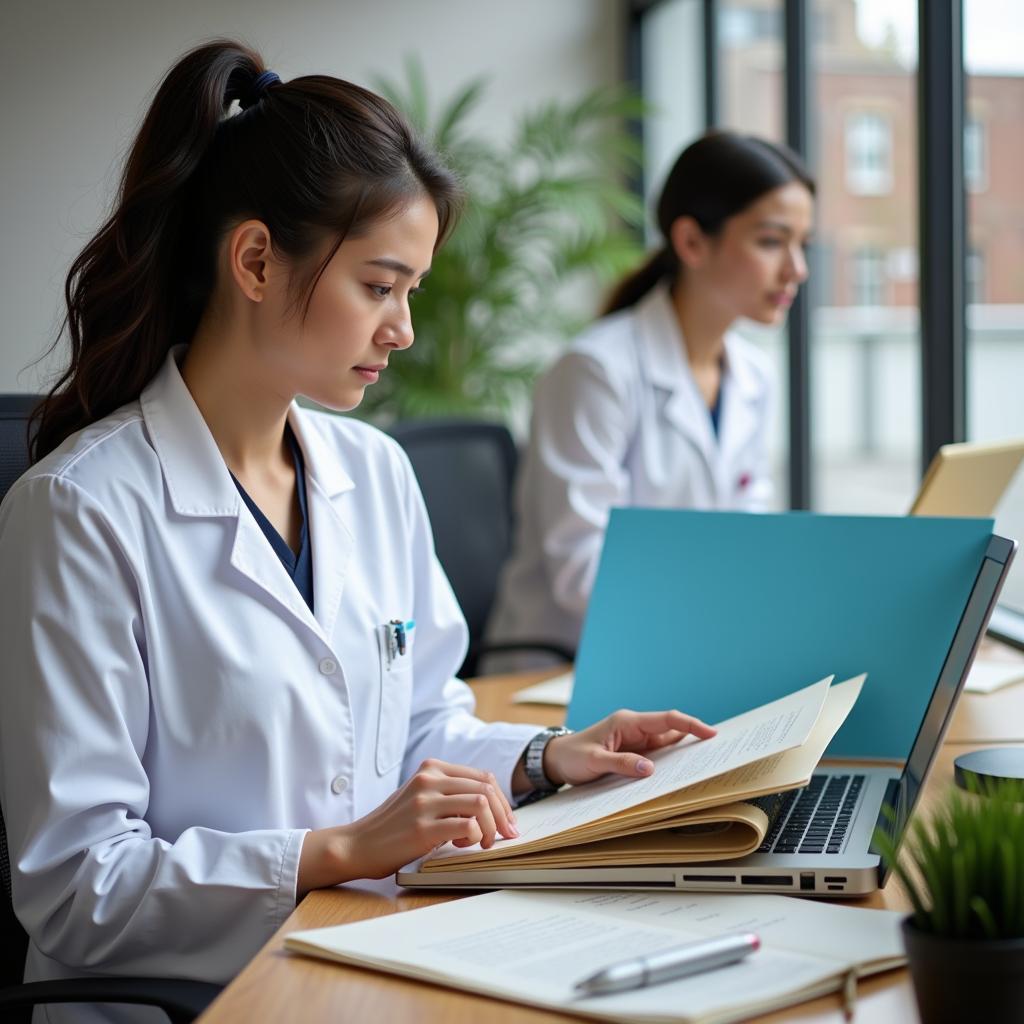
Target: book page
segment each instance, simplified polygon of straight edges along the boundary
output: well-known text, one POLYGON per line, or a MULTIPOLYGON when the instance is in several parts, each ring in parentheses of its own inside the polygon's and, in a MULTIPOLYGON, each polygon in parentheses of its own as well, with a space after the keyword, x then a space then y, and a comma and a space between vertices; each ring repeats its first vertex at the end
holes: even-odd
POLYGON ((687 806, 708 807, 746 795, 780 792, 806 783, 818 765, 827 747, 847 717, 861 690, 867 675, 862 675, 831 686, 821 713, 807 740, 800 746, 754 764, 740 768, 688 788, 684 794, 687 806))
POLYGON ((287 949, 391 971, 518 1001, 596 1017, 643 1022, 738 1020, 760 1009, 791 1004, 838 987, 843 974, 856 963, 855 949, 901 953, 897 913, 864 911, 819 904, 813 924, 793 912, 802 902, 780 896, 727 897, 707 894, 522 892, 502 891, 338 927, 293 933, 286 938, 287 949), (761 935, 762 948, 739 963, 652 987, 598 997, 577 998, 573 984, 591 973, 626 958, 648 954, 708 935, 750 929, 761 935), (844 945, 850 915, 865 919, 855 929, 857 940, 844 945), (832 936, 831 949, 823 954, 818 940, 823 934, 832 936), (799 947, 813 944, 814 952, 799 947))
POLYGON ((508 855, 518 848, 535 849, 552 845, 553 838, 730 771, 758 762, 806 742, 824 706, 831 680, 831 676, 776 701, 717 724, 718 734, 707 740, 696 741, 691 738, 648 755, 655 764, 655 773, 645 778, 631 779, 609 775, 588 784, 567 788, 542 801, 515 810, 520 837, 502 840, 484 852, 478 845, 462 850, 447 843, 423 862, 434 864, 443 859, 447 864, 508 855))
POLYGON ((738 768, 621 813, 594 828, 603 834, 616 835, 637 831, 641 827, 656 827, 659 820, 717 806, 740 799, 779 792, 805 785, 820 761, 828 745, 848 715, 860 692, 866 677, 862 675, 831 686, 820 714, 807 740, 800 746, 738 768))
POLYGON ((754 852, 760 845, 767 831, 768 819, 764 811, 752 804, 738 802, 640 827, 626 835, 518 854, 506 859, 490 860, 458 865, 461 871, 490 871, 506 867, 563 867, 574 868, 604 865, 637 865, 680 864, 742 857, 754 852))

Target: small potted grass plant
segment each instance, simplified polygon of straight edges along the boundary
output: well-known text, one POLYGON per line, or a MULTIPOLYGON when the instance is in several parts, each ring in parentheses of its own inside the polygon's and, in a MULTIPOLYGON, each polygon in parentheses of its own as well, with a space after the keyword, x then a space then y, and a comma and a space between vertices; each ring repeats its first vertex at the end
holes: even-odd
POLYGON ((916 819, 900 861, 890 835, 879 829, 875 847, 892 866, 912 903, 913 913, 904 920, 902 930, 922 1024, 960 1024, 967 1021, 1004 1022, 1024 1020, 1024 785, 1015 782, 987 783, 970 782, 970 792, 952 791, 929 822, 916 819))

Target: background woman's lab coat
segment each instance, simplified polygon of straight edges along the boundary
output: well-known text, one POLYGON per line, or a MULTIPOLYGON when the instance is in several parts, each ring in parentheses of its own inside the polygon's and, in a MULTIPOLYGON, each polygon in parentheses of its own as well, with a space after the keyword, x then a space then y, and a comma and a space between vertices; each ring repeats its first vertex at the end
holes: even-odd
MULTIPOLYGON (((517 481, 517 535, 514 551, 505 569, 487 635, 494 640, 547 639, 575 649, 595 576, 610 510, 614 506, 674 507, 702 509, 764 510, 772 493, 767 450, 771 408, 770 372, 765 356, 733 332, 726 336, 718 437, 691 371, 667 286, 659 286, 632 307, 603 318, 580 336, 539 382, 536 389, 530 440, 517 481)), ((542 662, 519 655, 488 661, 489 669, 519 667, 542 662)))
POLYGON ((304 451, 314 573, 314 617, 241 499, 172 357, 138 401, 76 435, 17 482, 0 509, 0 650, 4 651, 0 719, 0 787, 12 862, 14 905, 31 938, 27 979, 106 973, 178 976, 225 982, 245 964, 294 908, 299 854, 305 830, 349 822, 373 810, 431 755, 493 771, 507 791, 514 763, 537 727, 483 723, 473 717, 470 690, 452 676, 466 652, 466 626, 433 551, 430 528, 411 468, 396 443, 362 423, 292 407, 289 419, 304 451), (394 619, 415 621, 408 653, 388 665, 378 644, 378 627, 394 619))

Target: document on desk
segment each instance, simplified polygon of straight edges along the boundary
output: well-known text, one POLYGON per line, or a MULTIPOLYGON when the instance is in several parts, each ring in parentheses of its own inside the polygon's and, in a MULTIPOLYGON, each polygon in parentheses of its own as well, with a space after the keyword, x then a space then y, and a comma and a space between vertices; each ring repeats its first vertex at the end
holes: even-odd
POLYGON ((590 1017, 635 1022, 683 1021, 692 1024, 724 1024, 840 990, 852 971, 860 977, 893 968, 904 962, 899 926, 900 914, 766 895, 604 892, 600 893, 500 891, 351 924, 292 933, 284 941, 288 950, 452 986, 491 996, 590 1017), (755 932, 761 937, 762 949, 739 962, 701 974, 645 988, 597 997, 579 997, 572 986, 583 977, 628 956, 641 956, 691 941, 735 932, 755 932))
POLYGON ((574 674, 570 671, 517 691, 512 695, 512 702, 517 704, 524 703, 532 703, 568 707, 573 688, 574 674))
POLYGON ((974 661, 964 688, 967 692, 990 693, 1009 685, 1024 681, 1024 660, 998 661, 979 658, 974 661))
POLYGON ((442 846, 422 862, 419 871, 482 870, 501 865, 525 866, 539 864, 674 863, 742 856, 759 846, 768 824, 764 810, 744 801, 806 784, 830 741, 850 711, 863 684, 862 676, 832 686, 830 677, 756 709, 717 724, 717 735, 707 740, 688 739, 650 755, 656 769, 651 776, 635 779, 612 776, 561 791, 544 800, 516 809, 519 838, 502 840, 489 849, 442 846), (636 834, 659 831, 662 839, 635 839, 636 834), (541 852, 559 850, 553 862, 551 853, 538 857, 541 852), (605 840, 617 840, 610 847, 597 843, 605 840))

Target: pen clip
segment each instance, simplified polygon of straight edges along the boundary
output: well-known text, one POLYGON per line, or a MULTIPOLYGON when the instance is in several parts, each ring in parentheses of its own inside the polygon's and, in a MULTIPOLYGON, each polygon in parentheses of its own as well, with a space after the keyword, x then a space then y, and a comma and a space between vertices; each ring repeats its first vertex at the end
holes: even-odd
POLYGON ((855 967, 846 973, 842 991, 843 1013, 844 1021, 850 1021, 854 1018, 857 995, 857 987, 858 973, 855 967))
POLYGON ((396 657, 406 656, 408 649, 409 636, 415 627, 415 620, 403 620, 394 618, 380 627, 382 640, 386 655, 387 664, 389 669, 396 657))
POLYGON ((393 624, 389 622, 381 625, 377 627, 378 638, 385 669, 390 670, 397 654, 397 644, 394 632, 394 628, 393 624))

